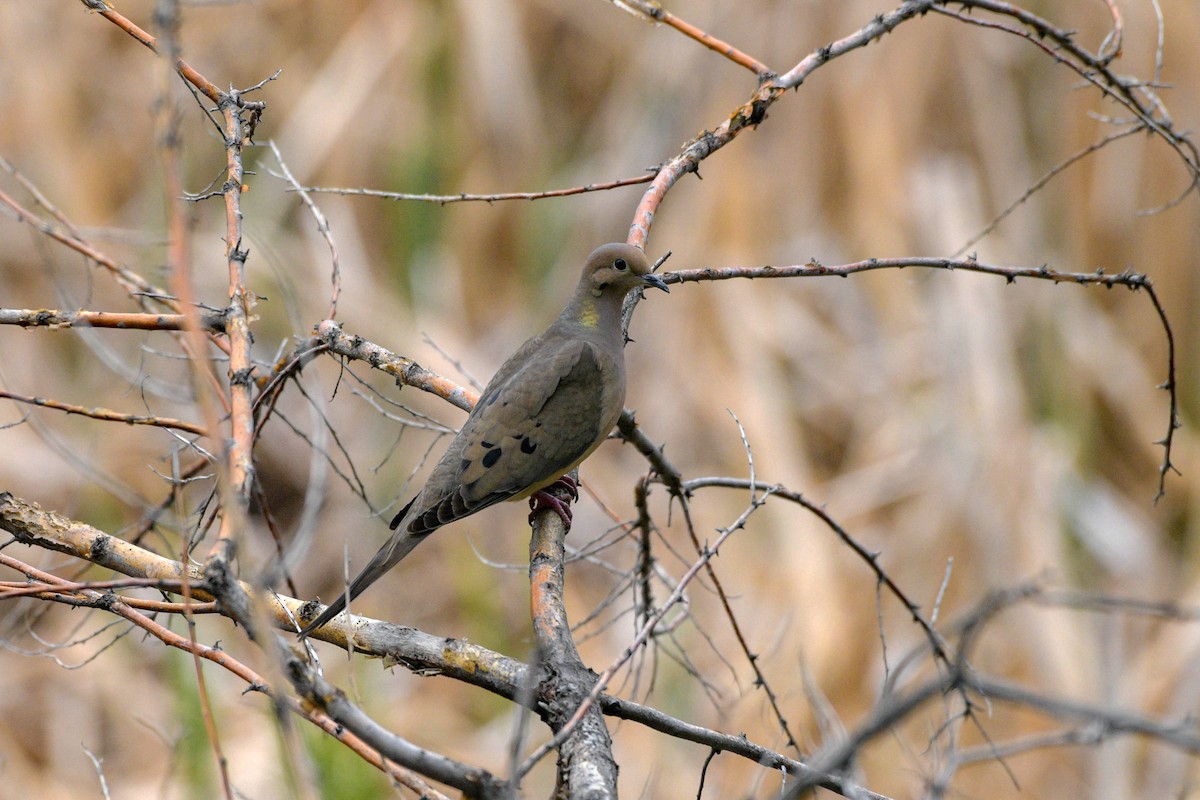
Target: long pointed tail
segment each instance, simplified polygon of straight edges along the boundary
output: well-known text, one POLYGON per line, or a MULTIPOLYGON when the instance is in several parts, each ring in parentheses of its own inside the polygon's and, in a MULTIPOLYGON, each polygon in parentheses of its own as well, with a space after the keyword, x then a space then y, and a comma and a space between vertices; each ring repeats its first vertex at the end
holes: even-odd
POLYGON ((401 529, 390 538, 365 567, 350 583, 346 591, 301 631, 300 637, 304 638, 327 623, 344 610, 347 604, 398 563, 424 538, 401 529))

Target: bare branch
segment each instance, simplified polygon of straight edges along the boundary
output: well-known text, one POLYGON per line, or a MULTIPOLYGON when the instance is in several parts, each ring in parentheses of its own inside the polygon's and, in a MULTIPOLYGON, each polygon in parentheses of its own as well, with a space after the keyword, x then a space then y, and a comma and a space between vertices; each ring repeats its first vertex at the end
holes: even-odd
POLYGON ((550 198, 567 197, 646 183, 654 179, 654 169, 649 174, 606 182, 590 184, 568 188, 535 192, 514 192, 483 194, 462 193, 447 195, 416 194, 357 188, 315 187, 295 187, 292 191, 335 194, 346 196, 356 196, 373 197, 397 201, 427 202, 442 205, 465 202, 477 202, 492 203, 513 200, 537 200, 550 198))
MULTIPOLYGON (((82 310, 73 312, 47 309, 12 309, 0 308, 0 325, 14 325, 22 327, 48 327, 52 329, 75 327, 175 331, 184 330, 189 318, 182 314, 156 314, 121 312, 89 311, 82 310)), ((215 333, 224 332, 224 314, 205 312, 197 315, 204 330, 215 333)))

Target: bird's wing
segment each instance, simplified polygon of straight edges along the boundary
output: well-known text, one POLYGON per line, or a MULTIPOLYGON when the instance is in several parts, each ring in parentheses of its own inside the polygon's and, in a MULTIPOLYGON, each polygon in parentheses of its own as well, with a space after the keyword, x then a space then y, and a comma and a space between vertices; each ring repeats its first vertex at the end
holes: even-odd
POLYGON ((619 415, 624 393, 620 363, 594 343, 585 340, 549 338, 522 355, 521 363, 506 363, 486 389, 464 427, 434 471, 409 518, 407 529, 418 535, 499 502, 545 486, 575 466, 603 440, 619 415))

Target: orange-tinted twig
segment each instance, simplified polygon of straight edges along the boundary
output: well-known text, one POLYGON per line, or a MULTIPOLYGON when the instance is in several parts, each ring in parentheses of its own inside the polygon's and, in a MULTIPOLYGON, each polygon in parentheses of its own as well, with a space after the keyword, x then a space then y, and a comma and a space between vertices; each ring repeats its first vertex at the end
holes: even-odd
MULTIPOLYGON (((181 314, 160 314, 129 312, 81 311, 71 312, 47 309, 0 309, 0 324, 15 325, 23 327, 45 327, 52 328, 85 327, 146 330, 164 330, 175 331, 184 329, 187 318, 181 314)), ((200 312, 199 317, 202 328, 210 332, 224 332, 223 315, 211 312, 200 312)))
MULTIPOLYGON (((139 275, 124 267, 86 242, 48 222, 26 209, 0 189, 0 203, 10 208, 19 220, 36 228, 45 235, 76 251, 109 270, 121 286, 131 294, 151 295, 157 297, 166 297, 166 292, 154 286, 139 275)), ((171 306, 171 301, 163 300, 164 304, 171 306)))
POLYGON ((753 72, 762 80, 773 77, 775 73, 766 66, 751 56, 667 11, 657 4, 643 0, 621 0, 622 4, 641 12, 653 19, 674 28, 680 32, 739 65, 753 72))
MULTIPOLYGON (((72 232, 52 224, 29 211, 0 189, 0 203, 10 208, 21 222, 31 225, 43 234, 74 250, 108 270, 119 285, 146 308, 148 298, 177 313, 185 308, 182 304, 163 289, 152 284, 137 273, 120 264, 72 232)), ((229 344, 224 339, 211 335, 215 329, 210 334, 209 339, 220 350, 228 352, 229 344)), ((73 228, 64 221, 66 227, 73 228)))
POLYGON ((244 177, 243 149, 246 136, 242 108, 236 103, 236 94, 220 104, 223 116, 227 172, 224 190, 226 225, 226 254, 229 294, 226 329, 230 347, 229 358, 230 443, 227 459, 229 486, 234 496, 224 498, 225 510, 211 556, 229 559, 232 553, 233 539, 242 522, 242 514, 249 505, 254 473, 252 454, 255 428, 253 415, 254 367, 251 350, 253 341, 250 329, 250 319, 255 296, 248 288, 245 264, 249 254, 242 246, 242 213, 240 204, 244 177))
POLYGON ((45 398, 23 395, 0 389, 0 397, 23 403, 62 411, 66 413, 84 416, 99 420, 121 422, 131 425, 145 425, 180 430, 202 436, 208 436, 207 432, 203 426, 171 418, 148 415, 135 415, 102 408, 88 408, 45 398))
MULTIPOLYGON (((136 40, 157 54, 161 55, 157 39, 128 19, 114 10, 112 6, 103 0, 82 0, 85 6, 95 11, 123 30, 136 40)), ((174 64, 177 72, 215 103, 219 103, 223 95, 220 89, 195 70, 181 58, 176 58, 174 64)))

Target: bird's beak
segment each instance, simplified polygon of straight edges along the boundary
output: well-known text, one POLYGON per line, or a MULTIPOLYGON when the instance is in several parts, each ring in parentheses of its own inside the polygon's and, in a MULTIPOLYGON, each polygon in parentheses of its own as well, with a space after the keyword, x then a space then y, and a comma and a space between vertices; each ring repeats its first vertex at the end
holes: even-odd
POLYGON ((663 278, 655 274, 649 273, 641 276, 644 287, 650 287, 660 289, 665 292, 669 293, 669 289, 663 278))

